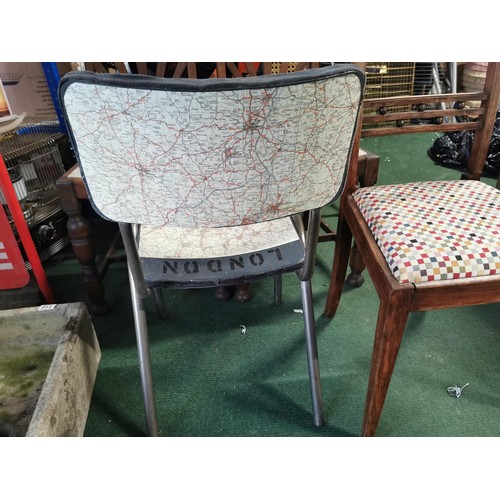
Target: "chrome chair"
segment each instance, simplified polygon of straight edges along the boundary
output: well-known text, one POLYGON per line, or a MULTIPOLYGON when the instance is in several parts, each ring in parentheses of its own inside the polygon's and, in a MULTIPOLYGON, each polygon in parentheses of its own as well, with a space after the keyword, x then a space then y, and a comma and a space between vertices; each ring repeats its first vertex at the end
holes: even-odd
POLYGON ((165 287, 196 288, 235 284, 287 272, 296 272, 301 284, 306 346, 314 422, 318 426, 324 422, 311 286, 322 207, 339 197, 344 185, 364 83, 364 74, 353 65, 339 65, 289 74, 228 79, 167 79, 150 76, 80 72, 69 73, 60 80, 59 97, 91 202, 100 216, 119 223, 126 251, 148 434, 159 435, 144 301, 150 292, 165 287), (303 212, 310 212, 306 232, 302 219, 303 212))

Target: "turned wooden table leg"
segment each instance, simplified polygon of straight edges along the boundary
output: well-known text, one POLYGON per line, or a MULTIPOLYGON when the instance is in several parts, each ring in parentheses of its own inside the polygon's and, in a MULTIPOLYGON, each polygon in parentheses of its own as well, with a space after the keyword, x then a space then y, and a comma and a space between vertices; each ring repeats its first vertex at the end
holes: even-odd
POLYGON ((214 295, 216 299, 216 300, 223 301, 229 300, 233 295, 234 289, 234 287, 226 286, 219 286, 214 289, 214 295))
POLYGON ((252 298, 249 291, 249 283, 242 283, 235 286, 219 286, 215 288, 214 295, 217 300, 221 301, 225 301, 233 298, 237 301, 242 303, 247 302, 252 298))
POLYGON ((348 284, 354 287, 360 287, 364 282, 364 278, 362 274, 365 268, 365 264, 357 246, 355 242, 351 249, 350 257, 349 261, 349 265, 351 272, 347 277, 346 280, 348 284))
POLYGON ((249 283, 242 283, 238 285, 237 284, 236 290, 234 294, 234 299, 237 301, 242 303, 247 302, 251 299, 251 297, 249 289, 249 283))
POLYGON ((104 295, 104 289, 95 262, 95 254, 90 237, 90 226, 89 221, 81 214, 81 201, 76 198, 73 189, 71 181, 62 177, 57 183, 58 192, 61 198, 61 204, 64 211, 68 217, 67 225, 68 235, 70 239, 75 256, 81 265, 83 270, 83 278, 89 301, 89 307, 92 312, 97 315, 104 314, 109 311, 109 305, 105 302, 104 295))

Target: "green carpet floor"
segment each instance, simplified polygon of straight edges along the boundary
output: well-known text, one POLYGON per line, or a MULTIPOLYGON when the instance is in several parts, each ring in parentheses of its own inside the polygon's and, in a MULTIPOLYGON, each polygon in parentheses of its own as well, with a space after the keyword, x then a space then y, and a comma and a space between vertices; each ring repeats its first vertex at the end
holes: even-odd
MULTIPOLYGON (((282 306, 274 307, 272 278, 251 284, 252 301, 245 303, 215 301, 212 290, 183 291, 164 290, 170 317, 163 321, 157 316, 153 299, 147 301, 151 349, 161 436, 358 436, 360 430, 378 303, 378 299, 366 272, 364 285, 356 290, 346 285, 337 314, 331 321, 322 315, 327 292, 333 252, 333 243, 319 244, 313 289, 326 422, 321 429, 313 427, 304 343, 302 316, 293 310, 301 307, 299 283, 294 274, 284 276, 282 306)), ((499 322, 500 304, 412 314, 407 327, 377 434, 381 436, 500 436, 500 331, 499 322), (468 385, 460 398, 449 397, 447 387, 468 385)), ((109 269, 104 282, 112 312, 92 318, 103 351, 85 432, 85 436, 144 436, 145 426, 127 274, 125 264, 115 264, 109 269)), ((429 179, 453 179, 459 176, 458 172, 434 165, 426 153, 436 135, 426 134, 364 140, 361 146, 381 156, 379 183, 429 179)), ((85 301, 81 271, 74 257, 69 252, 67 257, 47 269, 50 281, 59 302, 85 301)), ((98 245, 110 240, 110 226, 95 223, 98 245)), ((326 210, 331 223, 335 227, 335 206, 326 210)))

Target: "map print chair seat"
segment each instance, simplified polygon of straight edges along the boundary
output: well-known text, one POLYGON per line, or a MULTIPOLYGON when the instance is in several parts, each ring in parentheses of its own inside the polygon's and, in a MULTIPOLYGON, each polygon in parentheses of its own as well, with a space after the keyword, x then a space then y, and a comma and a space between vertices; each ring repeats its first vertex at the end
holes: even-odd
POLYGON ((321 208, 339 197, 344 185, 364 83, 363 73, 352 64, 274 76, 200 80, 159 78, 150 76, 77 72, 67 74, 61 79, 59 93, 72 140, 92 204, 101 216, 119 223, 126 251, 148 433, 156 436, 159 432, 145 312, 143 301, 150 292, 164 287, 193 288, 225 285, 296 271, 301 285, 306 346, 314 421, 317 426, 323 423, 322 400, 311 287, 321 208), (303 212, 310 212, 306 232, 302 221, 303 212))

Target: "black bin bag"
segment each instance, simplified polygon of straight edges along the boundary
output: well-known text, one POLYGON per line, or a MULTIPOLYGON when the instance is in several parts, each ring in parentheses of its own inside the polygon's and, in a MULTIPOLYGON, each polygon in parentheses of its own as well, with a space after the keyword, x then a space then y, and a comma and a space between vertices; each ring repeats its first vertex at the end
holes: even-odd
MULTIPOLYGON (((470 154, 471 146, 474 135, 474 131, 461 131, 459 132, 449 132, 436 139, 428 152, 429 157, 437 164, 447 168, 452 168, 464 172, 467 170, 467 164, 470 154)), ((500 116, 497 115, 485 163, 483 167, 483 177, 498 178, 500 173, 500 116)))

